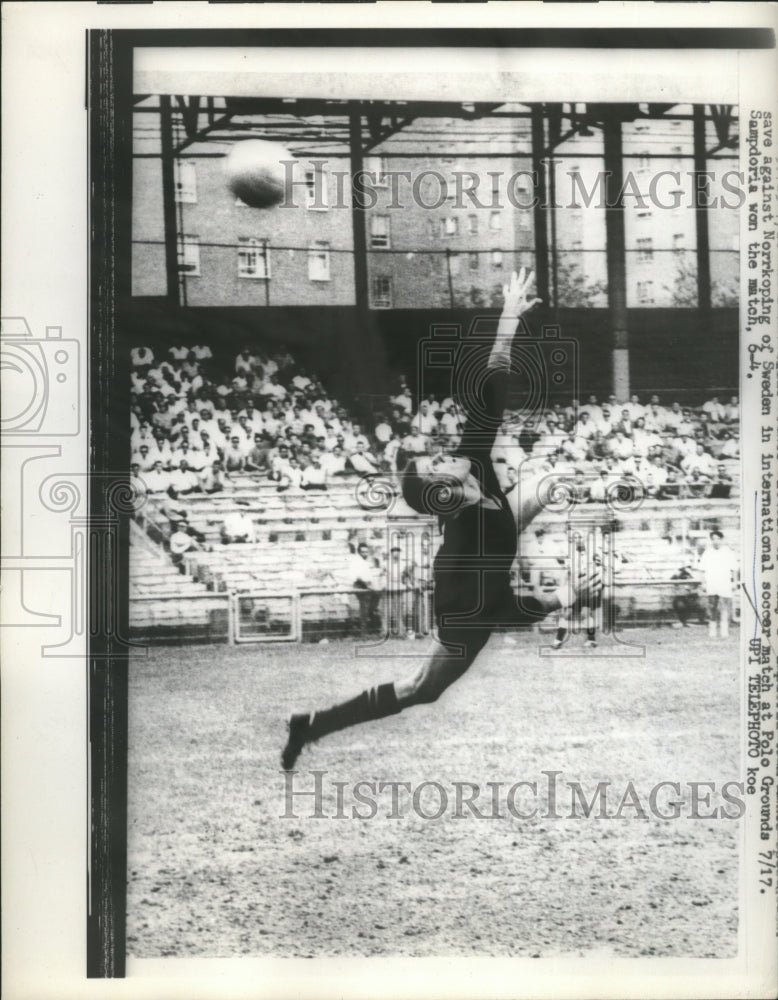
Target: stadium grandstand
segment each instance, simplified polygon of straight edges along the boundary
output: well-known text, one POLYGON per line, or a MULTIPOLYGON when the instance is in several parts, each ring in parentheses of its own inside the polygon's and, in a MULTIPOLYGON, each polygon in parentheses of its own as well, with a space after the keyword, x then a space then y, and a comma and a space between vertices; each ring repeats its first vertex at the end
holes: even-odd
MULTIPOLYGON (((435 526, 406 507, 396 488, 396 476, 411 457, 454 449, 463 418, 454 399, 414 398, 404 375, 381 401, 371 424, 359 420, 284 348, 265 352, 247 345, 226 365, 216 361, 210 345, 138 348, 131 353, 131 472, 136 492, 143 497, 132 532, 131 625, 134 636, 149 641, 321 640, 351 634, 421 636, 430 633, 431 562, 440 538, 435 526), (355 560, 360 543, 368 547, 367 568, 360 576, 355 560), (376 594, 371 615, 364 614, 369 592, 376 594)), ((604 509, 626 489, 629 497, 615 517, 613 608, 620 623, 675 622, 674 600, 681 593, 693 596, 700 582, 695 568, 713 527, 731 535, 737 528, 739 404, 736 395, 701 399, 693 406, 654 394, 643 401, 635 393, 626 405, 591 394, 529 415, 507 411, 493 456, 507 492, 521 475, 554 475, 565 485, 564 511, 545 511, 523 540, 516 568, 516 589, 558 586, 567 564, 566 526, 572 510, 584 518, 604 509), (683 569, 692 569, 685 582, 672 579, 683 569)))

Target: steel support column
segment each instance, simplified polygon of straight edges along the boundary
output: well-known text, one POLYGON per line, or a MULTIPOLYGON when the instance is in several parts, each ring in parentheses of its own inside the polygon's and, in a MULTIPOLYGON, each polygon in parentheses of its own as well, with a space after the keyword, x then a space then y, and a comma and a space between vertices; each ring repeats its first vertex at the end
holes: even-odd
POLYGON ((694 204, 695 205, 698 307, 701 316, 709 316, 711 308, 711 283, 709 221, 708 217, 709 183, 706 175, 707 159, 705 127, 705 105, 693 105, 694 204))
POLYGON ((167 283, 167 298, 173 303, 179 305, 178 233, 175 192, 175 178, 171 99, 170 95, 160 95, 160 104, 161 182, 162 187, 164 244, 165 250, 165 268, 167 283))
POLYGON ((535 274, 535 282, 538 296, 547 307, 549 304, 549 251, 547 221, 547 189, 544 159, 545 151, 544 116, 542 105, 534 105, 531 110, 532 169, 536 186, 534 206, 535 274))
POLYGON ((603 123, 603 134, 606 201, 606 252, 609 306, 612 341, 612 390, 620 403, 626 401, 630 394, 626 287, 626 255, 624 209, 622 194, 623 180, 623 157, 621 123, 616 113, 606 113, 603 123))

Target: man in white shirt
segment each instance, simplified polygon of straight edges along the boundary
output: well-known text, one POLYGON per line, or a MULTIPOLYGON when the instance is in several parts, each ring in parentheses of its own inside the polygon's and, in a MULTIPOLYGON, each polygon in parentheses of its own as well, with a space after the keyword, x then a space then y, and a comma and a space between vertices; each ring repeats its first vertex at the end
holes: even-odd
POLYGON ((429 435, 438 425, 438 421, 433 412, 431 412, 429 403, 426 400, 421 402, 419 410, 413 419, 413 425, 418 428, 422 434, 429 435))
POLYGON ((699 472, 702 476, 712 477, 715 473, 716 469, 716 463, 712 456, 706 451, 703 443, 697 443, 695 447, 695 452, 686 456, 681 463, 681 469, 688 477, 695 471, 699 472))
POLYGON ((626 406, 630 420, 634 422, 635 420, 644 415, 646 408, 640 404, 639 398, 637 394, 631 394, 630 401, 626 406))
POLYGON ((379 463, 375 457, 367 450, 365 440, 360 438, 356 443, 356 450, 349 456, 347 464, 354 471, 360 474, 368 474, 377 472, 379 463))
POLYGON ((368 546, 365 542, 360 542, 357 548, 357 552, 349 559, 347 570, 350 585, 357 590, 357 598, 359 605, 360 629, 363 636, 367 635, 375 624, 375 620, 381 595, 381 579, 382 575, 368 546))
POLYGON ((166 492, 169 486, 169 474, 163 470, 161 461, 157 461, 151 470, 145 471, 141 468, 142 476, 148 494, 160 494, 166 492))
POLYGON ((221 541, 226 544, 235 543, 247 543, 253 541, 254 531, 253 523, 247 515, 237 511, 226 516, 221 529, 221 541))
POLYGON ((720 402, 718 396, 714 396, 711 400, 705 402, 701 408, 703 412, 708 414, 711 422, 717 423, 724 420, 726 413, 725 409, 720 402))
POLYGON ((321 456, 317 453, 312 453, 310 464, 303 469, 300 484, 301 488, 306 490, 311 489, 322 490, 326 489, 327 483, 327 477, 325 469, 322 467, 321 456))
POLYGON ((178 468, 174 469, 169 475, 169 487, 172 488, 177 496, 189 494, 200 489, 199 479, 196 473, 189 466, 186 459, 182 459, 179 464, 178 468))
POLYGON ((699 569, 703 576, 703 583, 708 605, 709 621, 709 635, 714 639, 717 635, 717 624, 719 624, 721 637, 726 638, 729 634, 729 625, 731 618, 734 585, 737 568, 735 557, 731 549, 723 545, 723 533, 717 529, 710 532, 710 544, 700 558, 699 569))
POLYGON ((131 350, 131 363, 133 367, 144 368, 148 368, 154 363, 154 354, 150 347, 138 347, 131 350))

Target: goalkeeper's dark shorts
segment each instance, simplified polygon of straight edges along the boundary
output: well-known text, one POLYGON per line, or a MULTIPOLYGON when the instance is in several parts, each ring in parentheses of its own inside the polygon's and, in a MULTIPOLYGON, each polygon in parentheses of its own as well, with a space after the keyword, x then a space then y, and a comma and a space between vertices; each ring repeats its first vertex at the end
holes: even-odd
POLYGON ((435 615, 438 641, 454 649, 460 648, 472 657, 484 646, 493 632, 498 629, 528 629, 542 621, 548 613, 534 597, 516 597, 507 577, 499 582, 495 580, 483 585, 485 576, 481 575, 477 585, 467 581, 468 574, 438 574, 435 581, 435 615))

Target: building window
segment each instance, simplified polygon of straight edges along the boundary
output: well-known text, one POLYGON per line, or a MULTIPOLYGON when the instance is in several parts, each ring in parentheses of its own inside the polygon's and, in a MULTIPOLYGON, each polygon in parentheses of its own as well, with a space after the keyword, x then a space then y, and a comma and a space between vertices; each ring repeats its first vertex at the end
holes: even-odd
POLYGON ((174 163, 174 173, 175 201, 179 203, 197 203, 196 180, 196 167, 194 162, 176 160, 174 163))
POLYGON ((641 152, 638 157, 637 166, 638 164, 638 170, 640 173, 644 173, 648 171, 650 167, 650 158, 648 152, 641 152))
POLYGON ((330 246, 328 242, 324 241, 316 241, 309 247, 308 262, 309 281, 330 281, 330 246))
POLYGON ((684 249, 685 237, 683 233, 677 233, 673 235, 673 251, 677 253, 681 252, 684 249))
POLYGON ((518 227, 521 229, 531 229, 531 217, 528 210, 521 210, 518 214, 518 227))
POLYGON ((268 250, 268 241, 263 239, 239 237, 238 262, 238 274, 239 278, 263 279, 270 279, 270 264, 268 250))
POLYGON ((652 216, 651 210, 645 209, 637 211, 637 218, 643 220, 650 219, 652 216))
POLYGON ((500 175, 496 172, 490 172, 491 180, 491 184, 492 202, 499 198, 500 191, 500 175))
POLYGON ((637 292, 638 302, 643 305, 653 304, 654 300, 653 293, 653 281, 647 280, 649 281, 639 281, 637 284, 637 292))
POLYGON ((468 230, 470 234, 477 234, 479 230, 478 218, 477 214, 470 214, 468 217, 468 230))
POLYGON ((189 276, 200 276, 200 255, 199 236, 189 234, 185 234, 179 237, 177 250, 178 268, 179 272, 189 276))
POLYGON ((374 308, 387 309, 392 309, 392 279, 388 276, 374 276, 371 282, 372 304, 374 308))
POLYGON ((327 175, 321 163, 317 163, 306 169, 305 173, 306 195, 306 206, 308 210, 317 211, 326 211, 328 206, 327 175))
POLYGON ((641 262, 647 262, 653 260, 653 240, 650 238, 639 238, 636 240, 637 252, 637 259, 641 262))
POLYGON ((364 164, 364 169, 372 178, 375 186, 386 186, 388 182, 386 164, 385 158, 378 156, 365 157, 364 164))
POLYGON ((370 221, 370 244, 372 248, 390 248, 390 220, 389 216, 383 215, 373 215, 370 221))
POLYGON ((502 217, 500 211, 490 212, 490 231, 500 231, 502 228, 502 217))
POLYGON ((444 235, 448 237, 458 235, 459 229, 459 219, 455 216, 449 216, 444 220, 443 227, 444 235))
POLYGON ((449 274, 452 276, 457 276, 460 272, 460 255, 457 253, 450 253, 448 256, 448 264, 449 274))
POLYGON ((479 254, 476 252, 471 252, 469 255, 469 266, 470 270, 478 270, 479 266, 479 254))
POLYGON ((492 250, 491 259, 492 266, 495 268, 502 268, 503 264, 503 252, 500 250, 494 249, 496 250, 492 250))

